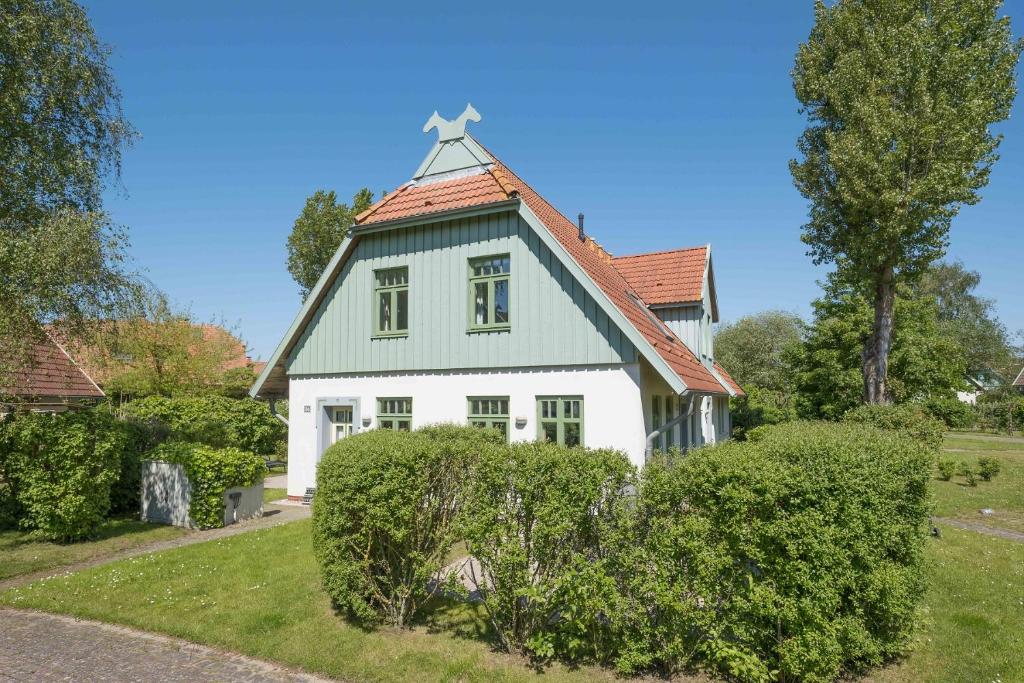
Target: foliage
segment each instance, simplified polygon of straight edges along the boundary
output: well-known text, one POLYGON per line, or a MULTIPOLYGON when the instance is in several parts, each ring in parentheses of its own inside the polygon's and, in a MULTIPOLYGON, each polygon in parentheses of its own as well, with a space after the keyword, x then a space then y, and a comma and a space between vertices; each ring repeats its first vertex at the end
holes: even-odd
POLYGON ((354 195, 352 207, 338 202, 335 191, 318 190, 306 200, 305 206, 295 222, 287 241, 288 254, 287 267, 294 280, 298 283, 303 299, 308 295, 346 235, 356 216, 373 204, 373 194, 365 187, 354 195))
POLYGON ((956 474, 957 468, 957 464, 954 459, 947 457, 940 457, 937 461, 937 466, 939 473, 939 478, 944 481, 949 481, 956 474))
POLYGON ((179 441, 169 441, 157 446, 145 459, 173 463, 183 466, 191 486, 190 509, 189 514, 193 523, 200 529, 223 527, 224 519, 223 491, 233 487, 250 487, 260 482, 266 473, 265 461, 259 456, 235 447, 215 448, 202 444, 179 441))
POLYGON ((715 357, 744 389, 755 387, 770 390, 787 396, 792 394, 794 388, 792 366, 794 351, 800 346, 805 325, 797 315, 781 311, 766 311, 741 318, 735 322, 722 325, 715 335, 715 357))
POLYGON ((985 481, 989 481, 1000 472, 1001 466, 999 459, 992 456, 983 456, 978 458, 978 475, 985 481))
POLYGON ((747 396, 730 399, 730 412, 733 429, 732 437, 741 439, 745 438, 749 431, 763 425, 772 425, 796 419, 797 415, 793 398, 781 392, 748 385, 745 389, 747 396))
MULTIPOLYGON (((797 411, 804 418, 837 419, 861 403, 863 398, 861 355, 864 339, 871 331, 871 311, 867 300, 849 288, 829 280, 823 297, 814 302, 814 319, 797 362, 797 411)), ((953 397, 964 381, 965 359, 962 350, 939 329, 935 299, 913 296, 909 290, 901 288, 895 304, 896 319, 888 371, 888 387, 893 399, 900 402, 938 397, 953 397)))
POLYGON ((973 487, 977 486, 978 480, 978 473, 970 463, 965 461, 960 464, 959 474, 964 477, 969 486, 973 487))
MULTIPOLYGON (((116 425, 125 438, 125 447, 122 453, 120 474, 111 491, 111 513, 138 513, 140 504, 141 484, 141 464, 149 452, 168 438, 168 431, 165 425, 155 420, 143 420, 130 417, 118 420, 116 425)), ((96 410, 108 410, 105 404, 97 407, 96 410)))
POLYGON ((878 663, 903 651, 913 630, 915 610, 924 591, 923 556, 930 505, 928 483, 933 459, 930 451, 901 434, 862 425, 795 422, 761 429, 757 441, 732 442, 649 463, 641 477, 629 553, 621 561, 627 633, 618 668, 629 673, 655 664, 669 671, 703 663, 741 681, 783 680, 832 681, 844 670, 878 663))
POLYGON ((931 416, 942 421, 949 429, 969 429, 975 425, 977 418, 977 412, 975 407, 956 398, 948 397, 935 397, 927 399, 922 405, 923 409, 931 416))
POLYGON ((496 445, 496 435, 466 427, 440 426, 410 432, 372 430, 341 440, 325 452, 317 471, 317 492, 313 506, 313 536, 324 587, 336 604, 359 623, 372 624, 382 621, 395 626, 407 626, 428 599, 439 589, 440 575, 448 549, 458 541, 456 520, 464 503, 465 481, 481 451, 496 445))
POLYGON ((608 556, 614 546, 624 489, 633 479, 633 470, 626 456, 616 451, 569 448, 551 443, 514 442, 506 448, 484 451, 472 481, 464 515, 464 536, 469 554, 478 561, 479 574, 471 577, 490 623, 503 649, 528 653, 543 659, 555 656, 573 659, 587 658, 603 661, 614 652, 612 627, 605 615, 615 613, 616 588, 608 556))
POLYGON ((84 10, 70 0, 28 0, 4 3, 0 18, 0 149, 0 273, 0 370, 0 377, 26 360, 30 342, 43 340, 42 324, 58 320, 63 336, 83 333, 88 319, 113 310, 130 298, 130 279, 121 266, 125 245, 124 232, 112 226, 101 210, 106 178, 119 174, 122 149, 135 135, 121 111, 120 94, 106 60, 110 50, 98 40, 84 10))
POLYGON ((285 439, 286 427, 271 414, 266 404, 249 399, 233 399, 221 396, 209 395, 203 396, 172 398, 153 396, 124 403, 120 410, 125 416, 145 421, 155 421, 164 425, 169 433, 179 440, 195 441, 218 448, 231 446, 261 454, 274 453, 279 443, 285 439))
POLYGON ((847 413, 843 418, 844 422, 872 425, 884 430, 904 432, 920 443, 924 444, 934 453, 938 453, 942 445, 945 426, 942 422, 930 416, 919 406, 907 404, 894 406, 876 405, 863 405, 847 413))
POLYGON ((1024 428, 1024 397, 1011 390, 985 392, 980 396, 977 403, 978 420, 979 426, 983 429, 1002 431, 1007 433, 1024 428))
POLYGON ((111 506, 111 488, 118 479, 126 438, 112 416, 98 410, 52 414, 27 412, 7 419, 4 429, 4 447, 0 452, 0 469, 17 502, 21 526, 37 530, 43 537, 61 541, 74 541, 90 536, 105 518, 111 506))
POLYGON ((945 252, 951 222, 962 205, 977 203, 996 159, 1000 138, 992 133, 991 125, 1008 117, 1016 92, 1014 72, 1023 43, 1012 40, 1009 19, 998 17, 1001 0, 919 2, 915 0, 843 0, 830 4, 816 0, 814 26, 807 42, 800 46, 793 72, 794 89, 809 122, 797 145, 802 159, 790 162, 796 188, 810 201, 810 215, 802 236, 816 264, 835 263, 837 278, 868 298, 871 311, 869 334, 862 339, 864 394, 866 402, 888 402, 887 371, 893 321, 897 285, 911 281, 945 252))

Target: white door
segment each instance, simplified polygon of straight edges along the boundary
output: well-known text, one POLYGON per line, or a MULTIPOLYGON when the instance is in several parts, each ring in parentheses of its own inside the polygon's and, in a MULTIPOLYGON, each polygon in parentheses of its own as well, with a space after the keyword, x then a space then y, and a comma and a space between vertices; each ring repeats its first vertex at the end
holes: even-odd
POLYGON ((353 433, 353 406, 336 406, 331 409, 331 445, 353 433))

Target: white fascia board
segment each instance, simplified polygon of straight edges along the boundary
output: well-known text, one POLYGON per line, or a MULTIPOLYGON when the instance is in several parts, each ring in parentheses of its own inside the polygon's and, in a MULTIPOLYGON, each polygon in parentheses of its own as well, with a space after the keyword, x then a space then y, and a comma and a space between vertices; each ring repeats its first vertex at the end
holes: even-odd
POLYGON ((673 390, 678 394, 686 393, 689 389, 679 376, 656 351, 650 343, 625 316, 603 290, 598 286, 532 210, 522 201, 519 207, 520 215, 553 253, 590 295, 673 390))

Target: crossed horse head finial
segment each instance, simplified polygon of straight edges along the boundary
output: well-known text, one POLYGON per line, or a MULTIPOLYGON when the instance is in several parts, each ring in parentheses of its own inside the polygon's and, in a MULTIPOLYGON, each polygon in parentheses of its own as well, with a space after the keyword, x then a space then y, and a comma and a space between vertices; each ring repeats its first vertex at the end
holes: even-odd
POLYGON ((459 139, 465 136, 465 128, 468 121, 480 122, 481 117, 471 104, 467 104, 466 108, 456 119, 449 121, 441 117, 436 110, 430 117, 424 126, 423 130, 424 134, 436 127, 439 135, 439 142, 459 139))

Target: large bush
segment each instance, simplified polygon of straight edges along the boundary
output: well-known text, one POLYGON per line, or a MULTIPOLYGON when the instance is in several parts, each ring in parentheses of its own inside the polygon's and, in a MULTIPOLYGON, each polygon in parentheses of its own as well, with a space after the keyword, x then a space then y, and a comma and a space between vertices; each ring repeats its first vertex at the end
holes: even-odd
POLYGON ((382 622, 406 626, 424 603, 436 591, 447 551, 459 540, 456 527, 469 472, 482 452, 498 446, 500 433, 444 424, 411 432, 373 430, 346 438, 328 449, 318 467, 312 529, 315 550, 326 591, 343 611, 363 624, 382 622))
POLYGON ((845 422, 871 425, 885 430, 905 432, 926 445, 936 454, 941 448, 945 426, 943 422, 931 416, 920 406, 912 404, 901 404, 897 405, 862 405, 846 413, 843 418, 845 422))
POLYGON ((1011 430, 1016 431, 1024 429, 1024 397, 1004 391, 995 391, 980 395, 977 405, 978 417, 978 424, 982 429, 1006 432, 1011 430))
POLYGON ((503 647, 545 658, 555 656, 603 660, 614 651, 612 626, 605 616, 616 611, 617 595, 608 556, 617 545, 624 496, 635 472, 624 454, 615 451, 575 448, 539 443, 515 443, 507 448, 485 452, 475 472, 465 510, 464 534, 469 553, 479 562, 476 586, 491 624, 503 647))
POLYGON ((194 524, 203 529, 223 526, 224 516, 223 492, 228 488, 252 486, 261 481, 266 473, 265 461, 259 456, 247 451, 231 447, 218 449, 204 444, 176 441, 169 441, 160 445, 147 455, 146 459, 174 463, 183 466, 191 486, 190 516, 194 524))
POLYGON ((929 448, 902 433, 854 424, 794 423, 760 430, 757 441, 725 444, 691 452, 687 457, 654 461, 643 470, 629 543, 617 561, 624 607, 617 626, 624 634, 618 668, 627 672, 657 666, 671 671, 687 665, 708 665, 744 681, 785 680, 832 681, 847 667, 876 664, 906 647, 924 585, 922 569, 929 505, 928 482, 933 458, 929 448))
POLYGON ((730 399, 730 412, 734 438, 744 439, 748 432, 760 426, 778 424, 796 419, 797 415, 792 397, 782 392, 752 386, 745 388, 747 396, 730 399))
POLYGON ((272 454, 286 435, 286 426, 271 414, 266 404, 249 399, 234 399, 221 396, 208 395, 204 396, 172 398, 152 396, 125 403, 121 410, 126 416, 145 421, 160 421, 177 439, 202 443, 218 448, 233 447, 261 454, 272 454))
POLYGON ((94 410, 54 414, 38 413, 22 413, 7 419, 0 440, 0 469, 8 491, 5 506, 9 509, 16 506, 21 527, 38 530, 45 537, 62 541, 78 540, 91 534, 107 515, 111 505, 111 489, 118 479, 126 436, 110 413, 94 410))
POLYGON ((927 414, 941 421, 950 429, 968 429, 974 426, 977 420, 977 411, 975 407, 956 398, 933 398, 923 402, 923 408, 927 414))

